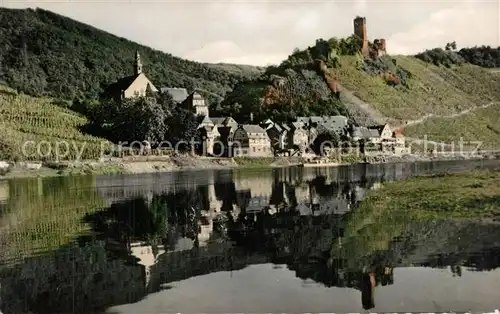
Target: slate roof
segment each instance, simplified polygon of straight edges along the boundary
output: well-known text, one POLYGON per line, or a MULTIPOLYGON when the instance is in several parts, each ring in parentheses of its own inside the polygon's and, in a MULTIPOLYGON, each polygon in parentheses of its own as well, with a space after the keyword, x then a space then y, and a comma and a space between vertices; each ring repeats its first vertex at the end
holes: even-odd
POLYGON ((224 117, 217 117, 213 118, 213 117, 209 119, 216 125, 223 125, 225 121, 228 118, 224 117))
POLYGON ((321 116, 301 117, 297 117, 297 122, 307 124, 311 122, 317 125, 317 131, 320 132, 330 131, 337 132, 344 130, 348 125, 348 117, 337 115, 339 116, 321 116))
POLYGON ((265 130, 261 127, 258 125, 254 125, 246 124, 241 127, 248 133, 252 133, 267 134, 265 130))
POLYGON ((353 129, 352 136, 355 137, 364 138, 364 139, 380 137, 380 134, 378 130, 374 128, 360 127, 356 127, 353 129))
POLYGON ((376 130, 381 134, 385 126, 386 125, 374 125, 372 126, 368 126, 368 129, 376 130))
POLYGON ((304 125, 305 123, 298 121, 296 122, 292 122, 292 126, 296 129, 298 129, 304 127, 304 125))
POLYGON ((189 95, 187 89, 174 87, 173 88, 169 87, 163 87, 159 89, 162 93, 166 92, 170 94, 173 99, 175 103, 181 103, 187 99, 189 95))
POLYGON ((126 77, 120 79, 114 83, 111 84, 106 88, 105 93, 107 95, 119 96, 125 90, 135 81, 140 74, 136 75, 134 75, 126 77))

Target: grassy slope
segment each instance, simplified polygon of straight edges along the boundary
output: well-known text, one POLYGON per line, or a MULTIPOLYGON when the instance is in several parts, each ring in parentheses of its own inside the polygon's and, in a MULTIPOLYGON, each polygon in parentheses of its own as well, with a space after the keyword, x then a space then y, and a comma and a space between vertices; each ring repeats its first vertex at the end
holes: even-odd
POLYGON ((369 103, 386 117, 402 121, 419 119, 430 113, 437 115, 445 115, 455 113, 475 106, 479 106, 500 99, 500 77, 493 75, 486 69, 468 64, 450 69, 443 67, 439 67, 425 63, 413 57, 405 56, 393 56, 399 65, 413 74, 409 82, 410 90, 403 87, 390 87, 380 76, 372 76, 356 69, 356 57, 342 56, 341 61, 342 67, 332 70, 339 78, 341 84, 361 99, 369 103))
MULTIPOLYGON (((97 159, 100 155, 101 142, 109 143, 103 139, 91 136, 80 132, 79 128, 88 122, 85 118, 71 111, 52 104, 49 98, 36 98, 20 94, 16 94, 10 89, 0 86, 0 128, 2 135, 1 139, 3 146, 0 152, 0 158, 13 159, 26 159, 41 160, 35 156, 30 159, 30 155, 35 155, 36 151, 33 145, 27 146, 27 156, 22 153, 23 142, 34 141, 38 143, 45 141, 52 143, 52 151, 49 160, 55 156, 55 143, 59 141, 66 141, 71 146, 67 159, 74 159, 77 152, 74 145, 79 149, 83 148, 83 159, 97 159)), ((61 146, 62 155, 66 150, 65 146, 61 146)))
POLYGON ((413 124, 403 131, 408 136, 422 138, 426 134, 429 140, 456 142, 462 137, 466 140, 486 142, 489 147, 500 147, 500 140, 496 129, 500 118, 498 110, 499 106, 495 104, 488 108, 473 110, 469 113, 453 118, 440 118, 440 117, 458 113, 473 108, 492 103, 500 102, 500 76, 487 69, 468 64, 451 68, 441 67, 425 63, 413 57, 405 56, 394 56, 398 65, 411 72, 412 76, 409 80, 409 88, 388 86, 380 76, 372 76, 362 71, 356 69, 356 57, 341 57, 342 68, 330 70, 337 75, 342 86, 352 92, 355 96, 368 103, 391 122, 397 125, 403 125, 408 121, 420 119, 431 113, 435 118, 427 120, 422 124, 413 124))
POLYGON ((372 191, 353 214, 346 225, 345 236, 341 241, 342 245, 334 244, 332 253, 336 256, 342 255, 354 262, 360 258, 376 251, 386 250, 391 240, 401 235, 410 224, 437 219, 492 218, 500 215, 500 187, 497 183, 500 179, 500 172, 478 171, 467 173, 448 175, 438 175, 431 177, 419 177, 404 181, 387 183, 382 190, 372 191))
POLYGON ((464 115, 454 118, 431 118, 421 123, 410 126, 405 129, 405 135, 412 137, 417 137, 421 138, 426 134, 428 139, 442 142, 459 144, 461 137, 464 142, 471 141, 481 141, 483 150, 491 148, 496 149, 500 148, 500 104, 495 104, 487 108, 482 108, 474 110, 464 115))

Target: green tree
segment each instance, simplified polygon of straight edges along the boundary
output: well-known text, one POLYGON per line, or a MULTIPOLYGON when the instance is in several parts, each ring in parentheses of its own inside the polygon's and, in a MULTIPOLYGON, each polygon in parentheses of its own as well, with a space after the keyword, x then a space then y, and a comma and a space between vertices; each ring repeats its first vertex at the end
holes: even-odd
POLYGON ((200 139, 197 128, 199 124, 199 120, 197 116, 190 111, 189 111, 178 106, 172 110, 171 115, 167 119, 168 131, 166 135, 166 139, 170 141, 174 145, 178 145, 178 149, 181 151, 187 151, 196 149, 196 147, 191 147, 191 143, 196 142, 200 142, 200 139), (186 143, 182 144, 180 143, 181 141, 186 143))

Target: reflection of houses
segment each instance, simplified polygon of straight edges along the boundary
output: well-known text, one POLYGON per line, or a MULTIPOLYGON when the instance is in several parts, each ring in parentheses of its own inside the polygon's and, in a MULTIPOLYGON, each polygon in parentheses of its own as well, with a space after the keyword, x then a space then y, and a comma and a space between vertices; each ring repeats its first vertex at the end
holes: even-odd
POLYGON ((108 86, 105 91, 104 96, 107 98, 112 98, 116 100, 121 100, 127 98, 131 98, 141 96, 146 96, 146 92, 148 88, 153 92, 158 92, 157 88, 156 88, 142 71, 142 64, 139 52, 136 52, 133 75, 119 79, 118 81, 108 86))
POLYGON ((131 255, 139 259, 139 264, 145 266, 146 286, 147 286, 150 280, 151 276, 151 268, 155 265, 158 260, 158 257, 165 252, 163 248, 159 247, 156 253, 151 245, 145 245, 140 242, 136 242, 130 244, 131 255))
POLYGON ((258 125, 240 125, 234 133, 232 144, 234 156, 263 157, 272 157, 273 155, 271 148, 271 142, 266 132, 263 128, 258 125))
POLYGON ((0 181, 0 203, 4 203, 4 202, 8 201, 9 197, 9 186, 8 181, 0 181))

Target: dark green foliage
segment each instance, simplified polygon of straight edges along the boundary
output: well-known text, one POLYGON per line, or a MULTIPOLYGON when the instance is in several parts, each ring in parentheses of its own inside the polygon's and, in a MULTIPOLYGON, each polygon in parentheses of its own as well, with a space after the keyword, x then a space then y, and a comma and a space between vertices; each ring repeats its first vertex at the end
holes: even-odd
POLYGON ((435 48, 430 50, 426 50, 423 52, 415 55, 415 57, 425 62, 433 64, 437 66, 443 65, 447 67, 451 67, 453 65, 460 65, 466 61, 462 58, 460 54, 450 50, 444 50, 441 48, 435 48))
POLYGON ((157 102, 155 98, 142 97, 131 99, 126 99, 122 102, 110 101, 105 102, 100 106, 94 106, 89 116, 90 123, 86 131, 95 135, 104 137, 115 143, 122 142, 144 141, 145 140, 155 143, 163 141, 167 130, 167 126, 166 122, 168 113, 163 109, 162 105, 157 102))
POLYGON ((348 36, 350 37, 340 39, 334 38, 327 40, 321 38, 316 40, 316 44, 315 45, 304 50, 295 49, 288 59, 283 62, 281 66, 292 66, 308 64, 316 60, 321 60, 331 67, 338 67, 339 65, 338 56, 345 55, 354 55, 359 52, 362 46, 362 39, 354 35, 348 36))
MULTIPOLYGON (((46 95, 69 99, 96 98, 106 85, 126 76, 132 75, 135 53, 139 49, 144 66, 144 71, 157 87, 168 86, 182 87, 192 90, 198 87, 219 95, 223 95, 242 79, 255 77, 256 71, 245 72, 244 68, 228 71, 224 70, 224 65, 213 66, 185 60, 138 44, 45 10, 37 9, 16 10, 0 8, 0 81, 4 81, 13 88, 35 96, 46 95)), ((207 93, 205 97, 210 100, 217 101, 219 100, 207 93)))
POLYGON ((494 48, 487 46, 479 46, 481 47, 463 48, 457 53, 468 62, 475 65, 488 68, 496 68, 500 67, 500 47, 494 48))
POLYGON ((193 148, 191 143, 200 142, 197 130, 199 123, 198 117, 191 112, 180 107, 181 106, 176 106, 172 111, 166 122, 168 126, 168 130, 165 138, 173 144, 171 145, 176 145, 179 151, 191 151, 196 149, 196 144, 193 148))
POLYGON ((362 70, 371 75, 383 75, 389 85, 394 86, 402 85, 408 87, 409 80, 412 76, 411 72, 403 68, 397 64, 395 59, 393 59, 388 56, 383 56, 375 58, 365 58, 361 67, 362 70))
POLYGON ((284 76, 270 75, 263 75, 260 80, 239 83, 221 104, 221 109, 218 115, 230 115, 241 123, 250 123, 250 114, 253 113, 255 123, 269 118, 277 122, 285 122, 294 120, 296 116, 323 115, 347 115, 347 110, 337 97, 329 90, 322 77, 314 71, 306 70, 295 71, 287 68, 284 76), (269 99, 270 103, 262 103, 262 97, 269 99))
POLYGON ((457 49, 456 42, 454 41, 450 43, 448 43, 446 44, 445 49, 445 50, 449 51, 450 50, 455 50, 457 49))

